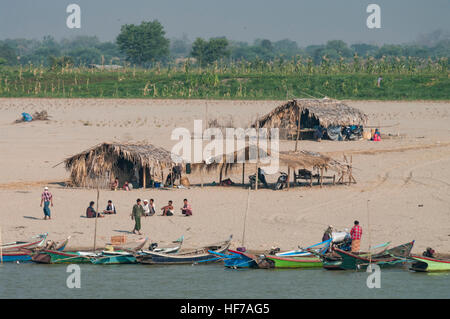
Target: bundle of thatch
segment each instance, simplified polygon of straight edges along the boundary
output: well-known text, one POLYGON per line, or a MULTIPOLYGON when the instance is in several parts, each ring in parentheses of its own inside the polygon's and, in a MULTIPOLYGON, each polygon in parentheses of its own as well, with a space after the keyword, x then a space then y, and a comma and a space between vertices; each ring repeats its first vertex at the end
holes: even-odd
POLYGON ((83 186, 93 183, 86 183, 90 180, 101 179, 108 179, 104 182, 107 182, 114 178, 119 176, 124 169, 122 164, 119 168, 119 160, 125 160, 139 170, 145 168, 152 172, 158 172, 164 168, 176 165, 172 158, 172 153, 162 148, 146 143, 127 144, 123 143, 101 143, 91 148, 76 155, 70 157, 65 160, 66 169, 71 171, 71 179, 74 185, 83 186))
POLYGON ((358 109, 351 107, 340 101, 325 98, 323 99, 298 99, 290 101, 276 108, 264 116, 258 119, 253 125, 253 127, 268 128, 274 128, 285 129, 288 134, 294 134, 299 128, 299 123, 301 129, 310 128, 319 125, 326 128, 330 126, 346 126, 355 125, 362 126, 366 124, 368 116, 358 109))
MULTIPOLYGON (((32 121, 45 121, 50 120, 50 116, 48 115, 47 111, 44 110, 40 112, 35 112, 32 116, 32 121)), ((25 122, 25 120, 23 116, 22 117, 16 120, 15 119, 15 123, 20 123, 25 122)))

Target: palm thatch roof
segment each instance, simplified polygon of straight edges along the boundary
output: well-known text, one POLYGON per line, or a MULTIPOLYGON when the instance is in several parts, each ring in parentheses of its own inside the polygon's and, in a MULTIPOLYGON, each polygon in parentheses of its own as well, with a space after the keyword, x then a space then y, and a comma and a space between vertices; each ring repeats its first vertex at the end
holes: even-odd
POLYGON ((267 128, 284 128, 295 131, 297 128, 300 111, 301 123, 301 128, 310 127, 314 127, 310 124, 318 124, 324 127, 334 126, 364 125, 367 121, 367 115, 358 109, 351 107, 340 101, 325 98, 323 99, 295 99, 279 106, 264 116, 256 120, 254 127, 267 128))
POLYGON ((278 154, 279 165, 282 166, 288 167, 295 170, 304 168, 307 169, 318 169, 322 168, 326 170, 330 169, 339 172, 346 170, 347 166, 335 160, 328 156, 315 152, 305 150, 299 151, 283 151, 276 153, 259 149, 259 161, 256 156, 256 146, 252 145, 228 154, 223 154, 215 157, 205 162, 194 164, 192 166, 193 170, 199 171, 204 170, 209 173, 212 172, 225 169, 225 175, 229 170, 242 167, 242 163, 247 164, 257 164, 264 167, 264 163, 274 163, 278 154))
POLYGON ((124 160, 131 164, 139 169, 146 168, 153 170, 157 168, 162 169, 168 167, 172 167, 175 163, 172 158, 172 153, 162 148, 146 143, 126 144, 128 143, 111 143, 105 142, 97 145, 89 149, 68 158, 64 161, 66 169, 71 171, 71 179, 74 184, 79 186, 84 185, 87 179, 91 179, 98 178, 107 174, 108 178, 117 177, 123 168, 119 167, 119 160, 124 160))
POLYGON ((225 172, 235 167, 244 163, 247 164, 255 164, 258 162, 270 161, 270 152, 267 151, 252 144, 240 149, 230 153, 226 154, 221 154, 206 160, 200 163, 195 163, 191 165, 193 172, 199 172, 205 169, 208 173, 212 171, 225 168, 225 172))
POLYGON ((341 172, 347 169, 347 166, 329 157, 319 153, 310 151, 303 150, 301 151, 285 151, 279 153, 279 157, 280 165, 288 167, 295 170, 298 169, 320 169, 322 168, 326 170, 330 169, 337 172, 341 172))

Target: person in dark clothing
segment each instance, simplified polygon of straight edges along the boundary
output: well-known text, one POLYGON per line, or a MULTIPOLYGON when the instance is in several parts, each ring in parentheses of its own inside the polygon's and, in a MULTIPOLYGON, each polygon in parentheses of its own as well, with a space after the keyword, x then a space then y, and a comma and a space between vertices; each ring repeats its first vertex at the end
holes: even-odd
POLYGON ((258 168, 258 180, 262 182, 263 183, 265 188, 268 188, 268 186, 265 176, 265 171, 260 168, 258 168))
POLYGON ((101 214, 96 212, 93 206, 95 202, 93 201, 91 201, 88 208, 86 210, 86 217, 89 218, 104 217, 101 214))

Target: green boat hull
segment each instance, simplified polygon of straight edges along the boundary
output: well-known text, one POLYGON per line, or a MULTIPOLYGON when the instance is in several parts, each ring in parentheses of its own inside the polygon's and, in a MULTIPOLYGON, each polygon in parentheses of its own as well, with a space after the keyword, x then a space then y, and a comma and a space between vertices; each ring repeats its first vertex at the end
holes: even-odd
POLYGON ((39 263, 56 264, 71 263, 69 264, 78 263, 91 263, 90 258, 86 256, 82 256, 79 252, 65 252, 47 251, 43 251, 32 257, 32 260, 39 263))
POLYGON ((432 258, 415 256, 411 256, 416 262, 412 264, 410 269, 415 271, 422 272, 433 272, 450 271, 450 260, 440 260, 432 258))
POLYGON ((137 263, 136 258, 133 256, 104 256, 100 257, 91 259, 92 264, 103 265, 124 264, 130 264, 137 263))
POLYGON ((274 263, 274 268, 319 268, 323 266, 322 261, 318 258, 314 256, 306 257, 292 257, 288 258, 275 256, 266 256, 267 259, 274 263))

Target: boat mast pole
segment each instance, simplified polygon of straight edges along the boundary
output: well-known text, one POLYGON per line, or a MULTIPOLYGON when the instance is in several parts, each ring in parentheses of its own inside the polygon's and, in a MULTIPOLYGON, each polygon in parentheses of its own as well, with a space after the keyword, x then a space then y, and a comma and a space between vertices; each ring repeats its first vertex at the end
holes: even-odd
POLYGON ((370 223, 370 219, 369 204, 370 200, 367 200, 367 204, 368 224, 369 243, 369 266, 371 270, 371 254, 372 256, 371 247, 371 238, 370 223))
POLYGON ((248 189, 247 201, 247 205, 244 217, 244 223, 242 239, 242 247, 244 247, 245 239, 246 222, 248 210, 249 210, 249 205, 250 201, 249 201, 251 185, 248 189))

